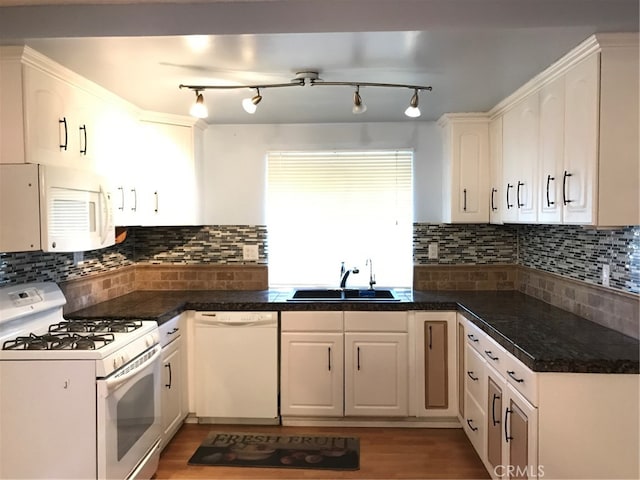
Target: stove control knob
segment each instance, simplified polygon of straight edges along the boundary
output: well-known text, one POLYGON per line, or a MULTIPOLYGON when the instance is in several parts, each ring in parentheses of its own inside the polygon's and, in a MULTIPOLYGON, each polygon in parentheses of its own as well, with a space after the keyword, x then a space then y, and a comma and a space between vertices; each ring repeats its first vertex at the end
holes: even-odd
POLYGON ((113 367, 115 371, 117 369, 123 364, 117 360, 119 360, 117 357, 113 359, 113 367))

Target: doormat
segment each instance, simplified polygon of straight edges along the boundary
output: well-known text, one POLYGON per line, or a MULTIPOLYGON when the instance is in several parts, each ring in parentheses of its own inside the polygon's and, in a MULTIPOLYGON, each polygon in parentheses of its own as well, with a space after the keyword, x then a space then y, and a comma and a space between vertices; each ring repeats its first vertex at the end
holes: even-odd
POLYGON ((296 468, 342 470, 359 470, 359 439, 354 437, 313 436, 301 435, 286 435, 274 433, 251 433, 211 432, 188 461, 190 465, 261 467, 296 468))

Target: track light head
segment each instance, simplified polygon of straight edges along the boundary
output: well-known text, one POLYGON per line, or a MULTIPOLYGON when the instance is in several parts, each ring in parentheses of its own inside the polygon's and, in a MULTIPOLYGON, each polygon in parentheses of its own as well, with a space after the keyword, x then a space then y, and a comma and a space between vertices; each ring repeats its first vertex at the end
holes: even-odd
POLYGON ((364 113, 367 109, 367 107, 362 101, 361 97, 359 93, 359 86, 356 86, 356 90, 354 93, 354 102, 353 106, 352 111, 355 114, 360 114, 364 113))
POLYGON ((418 118, 421 114, 420 110, 418 107, 419 100, 418 95, 418 89, 415 89, 410 101, 409 107, 405 111, 405 115, 412 118, 418 118))
POLYGON ((259 92, 259 88, 256 88, 256 96, 250 97, 243 99, 242 104, 243 108, 246 112, 250 114, 254 114, 257 109, 257 104, 263 99, 259 92))
POLYGON ((195 117, 200 118, 204 118, 208 117, 208 110, 205 104, 203 94, 199 90, 195 90, 196 100, 190 109, 190 114, 195 117))

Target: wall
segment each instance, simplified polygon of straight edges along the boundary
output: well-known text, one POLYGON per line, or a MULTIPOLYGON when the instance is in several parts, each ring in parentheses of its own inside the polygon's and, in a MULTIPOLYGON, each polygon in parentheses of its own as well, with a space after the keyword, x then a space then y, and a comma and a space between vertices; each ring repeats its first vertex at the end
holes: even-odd
POLYGON ((417 222, 438 222, 441 217, 441 197, 442 155, 440 129, 434 122, 403 122, 397 123, 325 124, 263 125, 210 125, 205 133, 204 198, 204 223, 212 225, 237 224, 266 225, 264 206, 266 169, 265 154, 271 150, 379 149, 412 148, 414 152, 414 217, 417 222))

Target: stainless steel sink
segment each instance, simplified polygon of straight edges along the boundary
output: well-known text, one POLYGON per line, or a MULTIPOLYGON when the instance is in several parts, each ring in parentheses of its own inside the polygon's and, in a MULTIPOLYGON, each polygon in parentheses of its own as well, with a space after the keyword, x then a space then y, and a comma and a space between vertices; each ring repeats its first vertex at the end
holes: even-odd
POLYGON ((396 297, 393 291, 388 289, 380 289, 376 290, 368 289, 297 289, 291 297, 286 301, 399 301, 400 299, 396 297))

